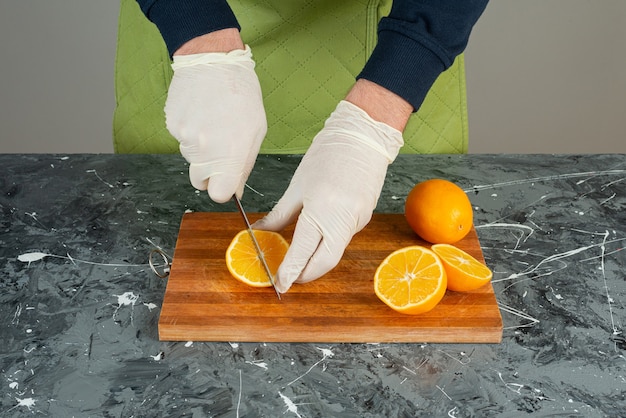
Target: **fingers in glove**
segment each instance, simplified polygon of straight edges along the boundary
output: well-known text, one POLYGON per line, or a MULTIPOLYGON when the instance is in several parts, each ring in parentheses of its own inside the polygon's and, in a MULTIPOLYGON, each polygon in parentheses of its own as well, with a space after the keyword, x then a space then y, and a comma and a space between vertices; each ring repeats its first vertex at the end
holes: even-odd
POLYGON ((352 236, 349 232, 329 237, 328 233, 325 234, 317 221, 303 212, 300 216, 296 225, 291 245, 277 273, 277 283, 281 283, 278 290, 285 293, 293 283, 306 283, 317 279, 329 272, 338 264, 352 236))
POLYGON ((208 180, 207 191, 211 199, 218 203, 223 203, 229 201, 235 193, 241 199, 243 192, 243 188, 252 169, 241 165, 236 161, 228 161, 225 159, 222 161, 215 161, 213 165, 215 169, 208 180))
POLYGON ((189 175, 190 181, 193 187, 199 190, 207 190, 209 196, 215 203, 224 203, 230 200, 234 193, 238 193, 238 197, 241 197, 247 176, 245 178, 237 173, 227 170, 213 171, 210 164, 195 164, 191 163, 189 167, 189 175))
POLYGON ((287 253, 276 274, 276 287, 281 293, 285 293, 295 281, 299 279, 302 273, 312 256, 317 250, 322 239, 322 233, 318 226, 312 222, 305 216, 301 216, 296 225, 292 241, 287 253))
POLYGON ((341 259, 348 243, 330 242, 323 238, 316 251, 311 257, 300 275, 296 280, 295 283, 305 283, 316 280, 323 276, 337 266, 341 259))
POLYGON ((189 177, 191 185, 198 190, 207 190, 208 182, 209 177, 205 174, 210 168, 208 164, 195 164, 191 163, 189 167, 189 177))
POLYGON ((248 155, 246 160, 242 165, 237 163, 237 161, 229 163, 225 161, 213 161, 210 163, 191 163, 189 167, 189 176, 192 186, 199 190, 207 190, 211 199, 217 203, 224 203, 230 200, 235 193, 240 199, 242 197, 245 185, 254 165, 257 155, 256 150, 252 150, 248 155))
MULTIPOLYGON (((340 261, 346 249, 354 234, 358 232, 368 223, 371 216, 360 219, 354 217, 352 212, 349 209, 344 211, 337 209, 336 215, 343 212, 343 215, 331 218, 334 222, 325 219, 326 232, 322 232, 322 239, 317 248, 310 258, 304 269, 295 282, 298 283, 306 283, 317 279, 324 275, 334 268, 340 261), (334 233, 328 233, 331 229, 334 233)), ((309 220, 309 216, 304 215, 300 217, 309 220)), ((314 220, 309 221, 315 225, 314 220)), ((322 230, 318 226, 317 230, 322 230)))
POLYGON ((301 200, 294 195, 292 187, 289 187, 283 196, 270 212, 263 218, 255 222, 252 226, 255 229, 279 232, 296 220, 302 208, 301 200))
POLYGON ((230 200, 235 193, 241 199, 243 191, 243 186, 245 183, 245 179, 243 179, 238 175, 230 173, 216 173, 208 181, 207 191, 210 198, 217 203, 224 203, 230 200))
MULTIPOLYGON (((253 169, 255 163, 258 156, 258 149, 250 150, 250 151, 244 164, 242 173, 240 177, 240 182, 238 187, 235 192, 238 198, 242 198, 245 186, 248 179, 253 169)), ((261 138, 265 138, 266 128, 260 135, 261 138)))

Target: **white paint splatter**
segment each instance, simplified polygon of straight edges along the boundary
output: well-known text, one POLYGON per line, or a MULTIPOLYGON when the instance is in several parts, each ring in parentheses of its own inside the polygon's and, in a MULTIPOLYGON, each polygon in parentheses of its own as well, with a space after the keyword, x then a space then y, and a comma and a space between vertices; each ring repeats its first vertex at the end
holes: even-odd
POLYGON ((231 348, 236 349, 240 346, 239 345, 238 343, 230 342, 229 341, 229 346, 230 344, 231 348))
POLYGON ((322 359, 312 365, 305 373, 288 383, 288 386, 291 385, 302 378, 307 375, 318 365, 328 358, 335 356, 332 350, 318 347, 315 347, 319 350, 322 351, 323 355, 322 359))
POLYGON ((132 292, 125 292, 124 294, 120 295, 112 295, 117 297, 118 301, 118 305, 119 307, 131 305, 134 306, 140 296, 136 295, 132 292))
POLYGON ((246 361, 247 364, 250 364, 256 366, 265 370, 268 370, 268 364, 260 360, 256 360, 254 361, 246 361))
POLYGON ((403 369, 415 375, 417 374, 416 371, 412 370, 405 366, 402 366, 403 369))
POLYGON ((151 311, 159 306, 155 305, 157 304, 151 303, 143 303, 143 305, 147 307, 149 310, 150 311, 151 311))
POLYGON ((184 346, 188 348, 192 346, 193 345, 193 341, 189 341, 187 342, 186 342, 184 346))
POLYGON ((103 179, 102 179, 95 169, 90 169, 92 170, 86 170, 87 173, 94 173, 94 174, 102 183, 106 185, 110 188, 114 188, 114 186, 103 179))
POLYGON ((164 352, 159 352, 158 354, 154 356, 149 356, 155 361, 159 361, 163 359, 164 357, 164 352))
POLYGON ((325 358, 332 357, 334 356, 334 352, 333 354, 332 350, 323 348, 315 347, 319 350, 320 350, 325 358))
POLYGON ((521 391, 524 387, 524 385, 522 384, 506 382, 504 380, 501 372, 497 372, 498 376, 500 380, 505 386, 508 389, 514 392, 514 393, 521 394, 521 391))
POLYGON ((246 183, 245 186, 245 187, 249 189, 256 194, 262 197, 264 197, 264 194, 253 188, 246 183))
POLYGON ((297 405, 286 396, 284 395, 280 392, 278 392, 280 396, 285 403, 286 407, 287 405, 287 410, 284 412, 289 412, 294 413, 297 417, 301 418, 301 415, 299 414, 297 405))
POLYGON ((449 399, 447 400, 452 400, 452 398, 445 392, 443 388, 438 385, 435 385, 437 389, 438 389, 449 399))
POLYGON ((10 382, 9 385, 10 388, 14 390, 16 390, 20 387, 19 386, 18 382, 10 382))
MULTIPOLYGON (((442 350, 436 350, 438 351, 449 357, 449 358, 458 362, 459 364, 464 365, 471 363, 471 355, 465 360, 460 360, 446 352, 442 350)), ((462 352, 460 352, 461 357, 462 356, 466 356, 466 353, 462 352)))
MULTIPOLYGON (((605 265, 606 247, 607 241, 610 231, 606 230, 603 237, 603 240, 600 246, 601 252, 601 263, 600 268, 602 275, 609 311, 611 324, 613 331, 613 335, 618 335, 622 333, 617 327, 615 321, 613 313, 612 304, 614 303, 614 299, 611 297, 606 276, 605 265)), ((617 351, 617 348, 614 350, 617 351)))
POLYGON ((500 228, 515 229, 519 230, 520 234, 518 238, 517 243, 515 247, 517 249, 521 241, 526 242, 534 232, 534 229, 526 225, 511 223, 505 223, 496 222, 483 225, 476 225, 475 227, 476 229, 485 228, 500 228), (528 231, 528 235, 525 236, 524 231, 528 231))
POLYGON ((50 256, 50 254, 39 252, 31 252, 29 253, 25 253, 18 256, 17 259, 22 262, 27 262, 30 264, 31 262, 38 261, 48 256, 50 256))
POLYGON ((498 303, 499 308, 503 311, 514 315, 528 321, 520 325, 514 326, 503 327, 503 329, 508 329, 529 327, 533 326, 541 321, 531 316, 520 310, 503 304, 499 302, 498 303))
POLYGON ((132 292, 126 292, 121 295, 112 295, 117 297, 118 301, 118 305, 113 314, 113 319, 115 320, 117 314, 120 309, 125 306, 131 306, 131 314, 130 318, 132 323, 133 317, 132 311, 136 302, 139 298, 139 295, 136 295, 132 292))
POLYGON ((34 406, 36 402, 36 400, 32 398, 24 398, 26 399, 14 398, 17 400, 18 404, 8 410, 7 412, 19 407, 25 407, 30 411, 34 406))
POLYGON ((16 311, 14 314, 11 324, 15 325, 19 324, 19 317, 21 316, 22 308, 21 304, 18 304, 16 311))
POLYGON ((455 407, 448 411, 448 417, 452 418, 456 418, 459 411, 458 407, 455 406, 455 407))
POLYGON ((583 177, 593 177, 609 175, 620 175, 626 173, 626 170, 620 169, 613 169, 615 170, 610 170, 586 172, 579 172, 562 174, 549 176, 515 180, 483 185, 475 185, 465 190, 466 193, 496 188, 530 183, 532 186, 536 182, 542 182, 572 178, 583 177))
POLYGON ((239 370, 239 390, 237 406, 236 411, 236 418, 239 418, 240 415, 239 414, 241 402, 242 394, 242 372, 243 371, 239 370))
MULTIPOLYGON (((492 283, 516 279, 524 276, 528 276, 532 273, 534 273, 541 267, 545 264, 567 258, 580 253, 599 246, 599 244, 594 244, 586 246, 580 247, 575 249, 552 255, 543 259, 535 265, 522 272, 518 273, 513 273, 507 277, 495 280, 492 280, 492 283)), ((535 278, 541 276, 553 274, 554 270, 550 270, 546 273, 542 274, 538 274, 535 278)))
POLYGON ((600 201, 600 205, 604 205, 605 204, 609 201, 616 197, 616 193, 613 193, 610 197, 606 199, 601 202, 600 201))
POLYGON ((113 267, 143 267, 149 264, 127 264, 105 263, 101 263, 83 260, 75 259, 69 253, 65 256, 39 252, 30 252, 22 254, 17 257, 18 261, 32 263, 30 262, 39 261, 47 257, 51 257, 65 259, 71 261, 75 266, 77 262, 78 263, 83 263, 93 265, 113 267))

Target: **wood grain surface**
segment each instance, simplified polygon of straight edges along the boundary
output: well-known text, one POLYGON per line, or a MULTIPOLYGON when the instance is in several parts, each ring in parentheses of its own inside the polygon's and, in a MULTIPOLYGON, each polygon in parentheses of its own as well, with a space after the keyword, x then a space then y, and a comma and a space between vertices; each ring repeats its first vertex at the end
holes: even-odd
MULTIPOLYGON (((375 214, 366 228, 354 237, 337 267, 322 278, 306 284, 295 284, 279 301, 272 288, 253 288, 239 282, 230 275, 225 264, 225 252, 234 235, 244 228, 240 213, 188 213, 183 216, 159 321, 159 339, 164 341, 295 342, 396 342, 499 343, 502 336, 502 320, 491 283, 471 293, 447 292, 440 304, 432 311, 418 316, 406 315, 395 312, 378 299, 373 290, 373 277, 376 269, 386 256, 397 249, 411 245, 428 245, 411 230, 402 214, 375 214)), ((469 235, 456 245, 483 262, 484 260, 476 232, 473 228, 469 235)), ((292 228, 281 232, 289 242, 293 232, 292 228)), ((251 223, 263 214, 248 214, 251 223)))

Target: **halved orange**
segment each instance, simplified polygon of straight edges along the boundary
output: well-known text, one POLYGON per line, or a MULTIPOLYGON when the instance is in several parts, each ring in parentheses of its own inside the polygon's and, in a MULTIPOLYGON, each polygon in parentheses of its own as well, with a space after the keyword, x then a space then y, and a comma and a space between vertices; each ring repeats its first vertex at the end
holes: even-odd
POLYGON ((409 246, 393 252, 380 264, 375 273, 374 279, 375 293, 383 302, 396 311, 407 314, 421 314, 432 310, 442 299, 446 290, 446 273, 441 261, 434 252, 424 246, 409 246))
MULTIPOLYGON (((226 265, 232 276, 246 284, 255 287, 270 287, 271 283, 266 273, 262 263, 257 254, 255 247, 248 230, 242 230, 234 237, 226 251, 226 265)), ((272 275, 275 276, 276 272, 286 253, 289 246, 288 242, 278 233, 270 231, 254 230, 254 234, 257 241, 272 275)))
POLYGON ((447 274, 448 282, 447 287, 451 290, 459 292, 465 292, 477 289, 483 286, 491 280, 492 276, 492 272, 488 267, 466 252, 455 246, 447 244, 435 244, 431 248, 441 259, 447 274))

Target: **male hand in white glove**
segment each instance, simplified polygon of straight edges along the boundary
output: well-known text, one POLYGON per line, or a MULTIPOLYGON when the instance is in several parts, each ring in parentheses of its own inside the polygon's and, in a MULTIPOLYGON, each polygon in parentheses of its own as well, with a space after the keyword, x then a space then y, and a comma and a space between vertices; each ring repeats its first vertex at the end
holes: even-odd
MULTIPOLYGON (((324 127, 314 139, 296 171, 284 195, 268 215, 254 224, 253 228, 279 231, 298 218, 291 245, 276 275, 276 287, 281 292, 286 292, 294 282, 305 283, 319 278, 337 265, 352 237, 368 224, 376 206, 385 178, 388 165, 395 159, 403 142, 401 131, 386 124, 373 119, 362 109, 349 101, 341 101, 326 122, 324 127)), ((408 114, 413 110, 409 105, 408 114)))
POLYGON ((259 81, 254 69, 255 65, 250 47, 223 52, 197 53, 185 55, 174 55, 173 67, 174 73, 168 93, 165 109, 167 128, 180 143, 180 152, 189 163, 189 175, 192 186, 200 190, 207 190, 211 199, 219 203, 227 202, 235 194, 241 197, 247 179, 253 167, 267 129, 267 124, 259 81))

